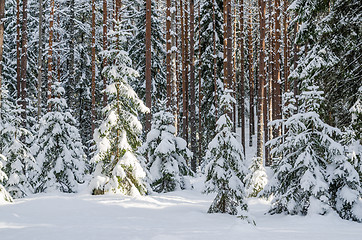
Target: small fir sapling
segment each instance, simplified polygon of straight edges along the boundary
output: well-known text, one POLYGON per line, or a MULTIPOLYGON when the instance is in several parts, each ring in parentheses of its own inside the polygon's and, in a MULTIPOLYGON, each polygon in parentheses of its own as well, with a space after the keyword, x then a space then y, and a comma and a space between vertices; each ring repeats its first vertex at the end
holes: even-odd
POLYGON ((206 167, 205 193, 217 193, 216 197, 210 207, 207 213, 227 213, 233 215, 241 214, 241 218, 248 218, 248 206, 246 201, 245 178, 248 170, 245 165, 244 153, 241 144, 236 140, 236 135, 232 130, 233 124, 228 114, 231 110, 232 105, 235 101, 231 96, 229 91, 228 91, 220 98, 220 105, 224 111, 224 113, 217 121, 216 135, 213 140, 209 143, 205 157, 206 167))
POLYGON ((249 167, 249 172, 246 177, 247 195, 249 197, 258 197, 258 194, 263 190, 266 185, 268 181, 266 171, 263 165, 263 161, 261 158, 253 157, 251 161, 251 163, 249 167))
POLYGON ((141 145, 139 138, 143 127, 138 119, 138 113, 147 113, 149 110, 139 98, 135 92, 129 84, 130 78, 138 76, 137 72, 131 67, 132 64, 127 52, 123 50, 121 46, 126 40, 125 32, 121 28, 120 22, 118 20, 115 25, 115 31, 111 31, 109 36, 112 41, 109 49, 101 53, 114 63, 105 67, 103 71, 104 76, 108 79, 108 85, 106 90, 109 96, 109 100, 108 104, 104 109, 104 117, 99 127, 95 130, 94 137, 96 145, 96 153, 92 160, 97 165, 90 187, 93 194, 103 194, 107 192, 121 193, 127 195, 142 195, 146 193, 147 189, 144 180, 146 175, 141 163, 137 158, 135 154, 136 149, 141 145))
POLYGON ((149 170, 150 174, 151 185, 154 191, 159 192, 167 192, 184 189, 188 186, 185 176, 194 174, 186 163, 191 159, 192 155, 191 151, 187 148, 187 144, 185 140, 179 137, 175 136, 176 132, 174 115, 172 113, 165 111, 161 111, 154 114, 152 125, 150 132, 147 134, 146 141, 140 149, 140 153, 147 159, 147 169, 149 170))
POLYGON ((50 111, 41 118, 37 137, 33 145, 33 151, 35 152, 36 160, 41 170, 36 182, 36 192, 40 192, 59 191, 68 193, 77 192, 79 184, 83 182, 85 171, 85 156, 79 132, 76 126, 76 121, 68 110, 65 99, 63 98, 65 90, 60 83, 56 82, 52 86, 54 97, 48 100, 50 111))

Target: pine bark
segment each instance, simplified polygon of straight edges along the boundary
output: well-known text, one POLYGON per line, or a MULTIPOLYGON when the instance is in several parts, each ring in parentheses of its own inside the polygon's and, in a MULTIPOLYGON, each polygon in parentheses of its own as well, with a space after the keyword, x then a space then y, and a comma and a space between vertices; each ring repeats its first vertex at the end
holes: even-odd
POLYGON ((241 4, 240 9, 240 35, 239 39, 240 59, 240 77, 239 81, 240 87, 240 103, 239 101, 240 107, 239 112, 239 116, 241 123, 241 142, 243 147, 244 153, 245 155, 245 100, 244 75, 244 23, 244 0, 241 0, 240 3, 241 4))
MULTIPOLYGON (((275 38, 274 42, 275 46, 274 52, 275 56, 275 77, 273 80, 273 120, 281 119, 281 88, 280 84, 281 80, 280 73, 280 43, 281 39, 280 28, 280 0, 275 0, 274 20, 275 30, 274 35, 275 33, 275 38)), ((275 129, 274 133, 273 131, 273 137, 279 136, 281 133, 281 128, 278 129, 275 129)))
MULTIPOLYGON (((108 40, 107 36, 108 32, 108 13, 107 0, 103 0, 103 51, 106 51, 108 46, 108 40)), ((107 85, 107 79, 104 75, 103 77, 103 107, 107 107, 106 106, 108 102, 108 99, 106 91, 107 85)), ((104 57, 102 62, 103 68, 107 66, 107 59, 108 58, 104 57)))
POLYGON ((42 89, 42 65, 43 45, 43 33, 42 29, 43 17, 43 0, 39 0, 39 38, 38 45, 39 49, 38 60, 38 84, 37 89, 38 93, 37 100, 37 116, 38 120, 40 119, 41 115, 41 109, 42 89))
MULTIPOLYGON (((5 0, 0 0, 0 108, 1 110, 2 99, 2 69, 3 53, 4 35, 4 26, 5 8, 5 0)), ((1 116, 1 111, 0 112, 0 118, 1 116)))
POLYGON ((91 4, 92 10, 92 34, 91 32, 92 37, 91 44, 92 42, 91 49, 91 68, 92 73, 91 82, 91 118, 92 124, 91 122, 92 130, 92 135, 93 135, 95 128, 96 115, 95 96, 95 92, 96 64, 95 60, 96 60, 95 38, 95 33, 96 29, 95 22, 95 0, 92 0, 91 4))
MULTIPOLYGON (((52 74, 53 69, 53 47, 54 27, 54 21, 55 1, 53 0, 51 0, 50 5, 50 13, 49 32, 49 37, 48 46, 49 44, 48 51, 48 61, 47 86, 47 99, 50 100, 52 96, 52 90, 51 92, 52 83, 53 79, 52 81, 53 73, 52 74)), ((48 113, 51 109, 51 107, 49 103, 48 106, 48 113)))
POLYGON ((182 59, 183 63, 182 78, 183 104, 183 133, 182 135, 184 139, 188 142, 188 59, 188 19, 187 8, 187 4, 183 5, 182 1, 180 1, 181 5, 181 11, 184 13, 181 13, 182 18, 181 23, 183 31, 182 46, 183 44, 183 55, 182 59))
POLYGON ((265 90, 264 86, 265 84, 265 62, 264 64, 265 56, 265 10, 266 12, 265 5, 265 0, 259 0, 260 14, 260 50, 259 67, 259 71, 258 104, 258 124, 257 147, 257 157, 263 159, 264 151, 264 115, 263 117, 264 112, 265 90))
POLYGON ((16 48, 17 56, 17 99, 20 99, 21 93, 21 33, 20 14, 20 0, 17 0, 17 11, 16 15, 17 21, 16 19, 17 25, 16 29, 17 33, 16 40, 17 50, 16 48))
POLYGON ((249 123, 249 146, 251 147, 253 144, 252 138, 255 133, 255 125, 254 114, 255 116, 254 109, 254 82, 253 75, 254 71, 253 60, 253 50, 252 33, 252 29, 253 29, 252 25, 253 23, 251 5, 249 11, 248 33, 248 58, 249 82, 249 86, 250 92, 249 90, 250 99, 249 106, 250 110, 249 123))
POLYGON ((166 79, 167 99, 167 107, 170 111, 172 98, 171 85, 171 36, 171 0, 167 0, 166 3, 166 79))
POLYGON ((191 100, 190 109, 190 127, 191 135, 190 133, 191 150, 194 154, 194 155, 191 161, 191 167, 194 172, 196 172, 196 157, 197 153, 196 132, 196 115, 195 100, 196 102, 195 95, 195 61, 194 40, 194 0, 190 0, 190 102, 191 100))
POLYGON ((26 100, 27 93, 26 92, 27 70, 27 5, 28 1, 27 0, 23 0, 23 9, 22 30, 22 45, 21 66, 21 89, 22 111, 23 124, 25 127, 26 123, 26 109, 27 105, 26 100))
MULTIPOLYGON (((151 56, 152 58, 151 49, 151 15, 152 11, 151 6, 151 0, 147 0, 146 3, 146 32, 145 36, 146 50, 146 67, 145 71, 146 85, 146 97, 146 105, 150 110, 151 108, 151 103, 152 105, 151 98, 152 83, 151 72, 151 56)), ((147 113, 146 116, 146 122, 145 126, 146 132, 150 131, 151 127, 151 113, 147 113)), ((168 0, 169 3, 170 0, 168 0)))
POLYGON ((216 44, 216 17, 215 8, 216 0, 213 0, 213 66, 214 72, 213 72, 214 90, 214 95, 215 113, 216 118, 218 115, 218 93, 217 88, 218 90, 217 81, 217 60, 216 53, 217 55, 216 44))

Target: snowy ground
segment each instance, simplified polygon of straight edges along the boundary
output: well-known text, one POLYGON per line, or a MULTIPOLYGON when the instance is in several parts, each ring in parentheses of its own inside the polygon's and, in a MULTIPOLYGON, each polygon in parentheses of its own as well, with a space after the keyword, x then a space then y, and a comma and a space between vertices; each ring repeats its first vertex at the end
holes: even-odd
POLYGON ((71 195, 67 194, 41 194, 18 200, 13 203, 0 206, 0 240, 20 239, 33 240, 111 239, 134 240, 177 240, 182 239, 199 240, 268 239, 266 240, 283 239, 303 240, 324 239, 352 240, 359 239, 362 235, 362 224, 342 220, 337 216, 333 215, 323 216, 304 216, 264 215, 270 204, 262 200, 253 199, 249 200, 250 212, 258 226, 253 226, 233 216, 225 214, 206 214, 214 195, 204 196, 197 190, 188 190, 165 194, 156 194, 149 196, 135 198, 120 196, 93 196, 86 194, 71 195))

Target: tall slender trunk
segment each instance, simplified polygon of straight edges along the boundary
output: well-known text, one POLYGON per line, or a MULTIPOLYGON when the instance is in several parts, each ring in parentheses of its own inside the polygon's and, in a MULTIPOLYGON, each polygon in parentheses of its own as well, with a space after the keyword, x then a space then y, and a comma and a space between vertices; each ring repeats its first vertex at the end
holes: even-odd
POLYGON ((223 75, 224 89, 228 88, 227 69, 227 4, 229 0, 223 0, 223 75))
POLYGON ((74 90, 75 84, 75 34, 75 0, 70 0, 70 24, 69 31, 70 35, 69 44, 69 84, 69 90, 70 92, 68 93, 70 97, 69 98, 69 106, 74 106, 75 102, 75 97, 74 99, 75 93, 75 88, 74 90))
POLYGON ((288 9, 287 11, 288 5, 288 0, 283 0, 283 35, 284 49, 283 47, 284 53, 284 78, 285 88, 285 92, 288 92, 290 88, 290 85, 288 80, 289 74, 289 61, 288 63, 289 56, 289 52, 288 33, 288 9))
MULTIPOLYGON (((151 66, 151 60, 152 56, 151 49, 151 17, 152 11, 151 0, 147 0, 146 3, 146 32, 145 36, 146 50, 146 64, 145 68, 146 88, 145 96, 146 98, 146 105, 150 110, 151 108, 151 103, 152 105, 151 98, 152 85, 151 66)), ((145 126, 146 132, 150 131, 151 127, 151 112, 150 112, 146 114, 146 122, 145 126)), ((169 3, 170 0, 168 0, 169 3)))
POLYGON ((266 12, 265 5, 265 0, 259 0, 260 12, 260 46, 259 71, 258 104, 258 124, 257 147, 257 157, 262 158, 263 160, 264 148, 264 118, 263 113, 264 115, 265 87, 264 89, 265 81, 265 62, 264 64, 265 56, 265 10, 266 12))
POLYGON ((37 116, 38 120, 40 119, 41 115, 41 109, 42 89, 42 69, 43 41, 43 33, 42 29, 43 17, 43 0, 39 0, 39 37, 38 46, 39 50, 38 59, 38 84, 37 89, 38 93, 37 100, 37 116))
POLYGON ((27 94, 26 84, 27 78, 27 4, 28 0, 23 0, 23 11, 22 32, 22 45, 21 66, 21 89, 22 109, 23 109, 22 116, 24 122, 23 123, 24 127, 26 124, 26 110, 27 104, 26 100, 27 94))
MULTIPOLYGON (((49 40, 48 45, 49 43, 48 52, 48 68, 47 81, 48 79, 47 88, 47 99, 50 100, 52 96, 52 92, 51 90, 53 78, 53 47, 54 27, 54 16, 55 0, 51 0, 50 5, 50 13, 49 32, 49 40)), ((51 107, 49 103, 48 104, 48 113, 51 109, 51 107)))
POLYGON ((239 39, 240 59, 240 77, 239 81, 240 87, 240 100, 239 104, 240 104, 239 114, 239 118, 241 122, 241 142, 243 147, 244 153, 245 155, 245 101, 244 80, 244 0, 241 0, 240 3, 240 35, 239 39))
MULTIPOLYGON (((280 0, 275 0, 274 20, 275 28, 275 47, 274 51, 275 57, 275 77, 273 83, 273 120, 281 119, 281 90, 280 83, 281 79, 280 74, 280 43, 281 39, 280 28, 280 0)), ((281 128, 279 127, 277 130, 276 128, 273 134, 273 137, 280 136, 281 132, 281 128)))
POLYGON ((2 69, 3 53, 4 35, 4 26, 5 8, 5 0, 0 0, 0 118, 1 116, 2 95, 2 69))
POLYGON ((228 0, 227 5, 227 73, 228 85, 230 89, 231 89, 233 78, 232 56, 232 19, 231 4, 231 0, 228 0))
POLYGON ((19 99, 21 95, 21 33, 20 14, 20 0, 17 0, 17 9, 16 18, 17 25, 16 29, 17 33, 16 40, 17 50, 16 48, 17 56, 17 99, 19 99))
POLYGON ((217 54, 216 45, 216 22, 216 17, 215 8, 216 0, 213 0, 213 41, 213 66, 214 72, 213 70, 214 89, 214 95, 215 113, 216 118, 218 115, 218 97, 217 74, 217 59, 216 52, 217 54))
POLYGON ((91 82, 91 118, 92 124, 91 122, 92 130, 92 135, 93 135, 95 128, 96 115, 95 96, 95 88, 96 68, 96 55, 95 36, 96 27, 95 24, 95 0, 92 0, 91 6, 92 8, 92 30, 91 35, 92 33, 91 48, 91 69, 92 73, 91 82))
POLYGON ((183 75, 182 73, 183 79, 183 138, 187 141, 185 142, 189 142, 188 137, 188 120, 189 122, 188 115, 188 86, 189 88, 188 79, 188 20, 187 3, 185 3, 184 8, 184 17, 183 15, 184 21, 184 29, 183 44, 184 46, 183 51, 184 49, 183 58, 183 75))
MULTIPOLYGON (((203 139, 202 132, 202 127, 203 123, 201 111, 202 107, 203 94, 202 91, 202 81, 201 76, 202 72, 201 65, 202 67, 202 62, 201 55, 202 57, 201 47, 199 46, 198 59, 199 63, 199 69, 198 76, 199 74, 198 81, 199 87, 198 92, 199 90, 198 96, 199 94, 198 112, 198 116, 199 120, 198 125, 198 139, 199 145, 198 143, 199 161, 199 165, 201 165, 202 155, 202 143, 203 139)), ((198 11, 198 25, 201 26, 201 2, 199 2, 198 11)), ((201 40, 201 33, 199 32, 198 38, 198 42, 200 46, 201 40)))
POLYGON ((251 147, 253 143, 252 138, 255 133, 255 125, 254 114, 255 116, 254 109, 254 82, 253 75, 254 71, 253 60, 253 50, 252 33, 252 29, 253 29, 252 25, 253 21, 252 16, 253 18, 251 7, 250 5, 249 12, 248 33, 248 58, 249 84, 250 92, 249 90, 250 99, 249 106, 250 110, 249 123, 249 146, 251 147))
MULTIPOLYGON (((108 46, 108 40, 107 36, 108 32, 108 13, 107 0, 103 0, 103 51, 106 51, 108 46)), ((105 107, 106 106, 108 101, 106 89, 107 87, 107 79, 104 75, 103 78, 103 107, 105 107)), ((102 61, 103 68, 107 66, 107 58, 105 57, 103 57, 103 63, 102 61)))
POLYGON ((167 99, 167 107, 169 111, 171 107, 172 96, 171 87, 171 38, 171 0, 167 0, 166 3, 166 79, 167 99))
POLYGON ((194 4, 194 0, 190 0, 190 100, 192 104, 190 104, 190 127, 191 135, 190 133, 191 151, 195 154, 191 162, 191 167, 194 172, 196 172, 196 157, 197 153, 196 132, 196 122, 195 91, 195 66, 194 35, 194 4))
POLYGON ((175 1, 171 6, 171 59, 171 109, 175 119, 174 125, 176 129, 175 135, 176 133, 177 135, 178 115, 178 111, 177 106, 178 102, 177 79, 177 30, 176 18, 177 12, 177 2, 175 1))

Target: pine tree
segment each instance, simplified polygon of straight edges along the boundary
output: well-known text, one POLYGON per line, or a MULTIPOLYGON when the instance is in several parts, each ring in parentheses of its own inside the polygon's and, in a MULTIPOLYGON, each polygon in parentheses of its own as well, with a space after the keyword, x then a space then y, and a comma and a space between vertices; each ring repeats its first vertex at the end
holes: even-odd
MULTIPOLYGON (((272 149, 271 154, 275 157, 273 167, 275 173, 273 178, 266 188, 266 195, 274 197, 269 213, 273 214, 277 213, 296 214, 305 215, 309 213, 314 213, 325 214, 329 208, 328 204, 330 198, 329 189, 328 174, 327 169, 333 159, 338 159, 343 157, 343 148, 335 137, 341 134, 341 131, 328 125, 321 120, 318 112, 320 109, 320 103, 323 99, 322 94, 318 87, 313 86, 306 86, 300 96, 301 105, 298 113, 291 116, 283 123, 287 131, 284 135, 273 139, 267 143, 272 149)), ((278 125, 283 121, 277 120, 272 122, 273 125, 278 125)))
POLYGON ((41 118, 37 137, 34 142, 33 147, 37 162, 41 170, 36 182, 36 192, 49 192, 55 190, 68 193, 77 192, 78 188, 78 184, 83 183, 85 171, 85 156, 79 132, 76 126, 76 121, 69 111, 65 100, 63 97, 65 93, 64 89, 59 82, 55 82, 52 86, 54 97, 48 101, 48 105, 51 106, 50 111, 41 118))
POLYGON ((176 130, 174 125, 175 121, 174 115, 171 112, 161 111, 153 115, 153 121, 151 130, 147 135, 146 141, 140 149, 140 153, 147 159, 147 167, 150 172, 151 184, 154 191, 159 192, 168 192, 187 188, 187 183, 185 176, 193 174, 187 163, 191 158, 192 154, 187 147, 186 141, 179 137, 175 136, 176 130))
POLYGON ((92 161, 98 163, 91 183, 91 187, 93 194, 102 194, 109 191, 130 195, 137 195, 146 193, 146 188, 143 180, 145 173, 140 162, 136 157, 134 153, 137 148, 141 145, 139 138, 142 128, 142 126, 138 119, 138 113, 144 113, 149 111, 137 95, 129 84, 130 78, 137 76, 137 72, 131 67, 131 60, 126 52, 121 47, 127 39, 119 21, 116 21, 115 30, 108 35, 112 40, 108 50, 101 53, 113 63, 107 66, 103 71, 108 80, 107 91, 109 95, 109 103, 104 109, 104 117, 99 127, 95 132, 94 137, 97 149, 92 161))
MULTIPOLYGON (((151 35, 151 48, 152 56, 151 60, 152 64, 151 72, 152 84, 152 90, 151 88, 153 106, 151 111, 157 112, 158 101, 162 100, 166 98, 166 70, 164 61, 166 57, 164 33, 162 27, 162 23, 160 19, 161 12, 156 8, 156 4, 154 0, 151 3, 152 8, 151 13, 151 24, 152 28, 151 35)), ((131 17, 135 20, 135 33, 130 41, 129 48, 129 53, 133 64, 133 68, 138 71, 140 77, 133 78, 130 84, 141 99, 145 100, 145 72, 146 60, 145 56, 146 50, 145 44, 146 32, 146 10, 145 1, 140 1, 138 0, 133 3, 140 9, 131 17)))
POLYGON ((236 134, 232 132, 232 121, 229 117, 227 111, 231 111, 232 104, 236 101, 231 96, 229 91, 226 90, 226 94, 221 97, 220 102, 220 106, 227 112, 221 116, 218 120, 216 129, 217 133, 213 140, 209 144, 207 152, 205 156, 206 168, 206 185, 205 192, 208 193, 216 192, 217 195, 207 213, 227 213, 232 215, 241 214, 242 217, 247 217, 248 206, 246 202, 245 179, 247 173, 247 169, 245 165, 244 155, 242 147, 236 138, 236 134))

